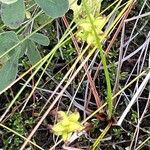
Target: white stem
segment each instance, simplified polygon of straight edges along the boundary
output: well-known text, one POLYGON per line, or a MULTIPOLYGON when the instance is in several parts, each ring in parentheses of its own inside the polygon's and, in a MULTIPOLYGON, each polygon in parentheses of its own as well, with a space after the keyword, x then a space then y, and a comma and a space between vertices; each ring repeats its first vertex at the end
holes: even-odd
POLYGON ((150 79, 150 70, 149 73, 148 73, 143 81, 140 86, 137 90, 135 94, 129 103, 127 107, 120 118, 117 123, 118 126, 122 126, 121 125, 127 114, 130 110, 132 106, 135 102, 138 97, 139 95, 140 97, 140 95, 144 89, 150 79))

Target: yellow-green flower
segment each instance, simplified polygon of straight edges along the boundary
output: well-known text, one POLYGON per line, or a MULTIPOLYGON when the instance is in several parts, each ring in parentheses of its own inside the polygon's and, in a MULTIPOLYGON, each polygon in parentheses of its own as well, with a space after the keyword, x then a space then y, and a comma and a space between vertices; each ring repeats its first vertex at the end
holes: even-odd
POLYGON ((52 129, 54 131, 54 135, 55 134, 63 137, 61 138, 65 141, 67 141, 71 136, 73 132, 80 131, 84 128, 83 127, 79 121, 78 121, 80 117, 79 113, 77 112, 73 113, 71 112, 67 114, 66 112, 60 111, 58 113, 58 123, 54 125, 52 129))
POLYGON ((90 17, 92 21, 92 24, 90 21, 88 17, 84 19, 83 18, 81 22, 79 22, 79 30, 78 30, 76 35, 79 40, 81 40, 85 41, 89 44, 96 44, 96 39, 95 34, 93 28, 94 25, 95 30, 98 35, 100 41, 104 38, 104 34, 102 30, 106 23, 106 17, 95 17, 91 14, 90 13, 90 17), (92 25, 93 22, 93 27, 92 25))

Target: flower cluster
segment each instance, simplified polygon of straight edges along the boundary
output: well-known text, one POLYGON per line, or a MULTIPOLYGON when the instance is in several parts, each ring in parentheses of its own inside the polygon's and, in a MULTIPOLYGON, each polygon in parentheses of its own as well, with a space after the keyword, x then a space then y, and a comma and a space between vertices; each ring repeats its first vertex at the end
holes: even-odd
POLYGON ((99 39, 100 42, 104 37, 104 32, 102 30, 104 26, 106 23, 106 17, 94 17, 91 13, 90 15, 91 21, 90 21, 88 17, 87 17, 80 22, 79 23, 79 30, 77 32, 76 37, 80 40, 85 41, 89 44, 96 44, 96 39, 95 34, 93 29, 93 25, 94 27, 99 39), (92 23, 90 22, 92 21, 92 23))
POLYGON ((78 112, 73 113, 71 112, 67 114, 66 112, 60 111, 58 113, 58 123, 53 126, 52 128, 53 132, 57 135, 62 136, 62 139, 65 141, 67 141, 71 136, 73 132, 80 131, 84 128, 78 120, 79 120, 80 116, 78 112))

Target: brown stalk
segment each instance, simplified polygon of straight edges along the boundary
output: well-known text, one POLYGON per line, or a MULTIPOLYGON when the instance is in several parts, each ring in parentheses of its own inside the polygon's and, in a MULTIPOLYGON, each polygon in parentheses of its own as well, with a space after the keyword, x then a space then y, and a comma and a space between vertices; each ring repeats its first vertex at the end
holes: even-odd
POLYGON ((117 29, 112 38, 108 46, 105 51, 106 53, 107 54, 114 43, 122 27, 124 23, 124 20, 127 19, 128 16, 131 10, 134 5, 134 3, 132 3, 128 8, 124 14, 120 23, 118 27, 117 28, 117 29))
MULTIPOLYGON (((99 97, 97 90, 95 86, 95 84, 88 70, 87 75, 87 77, 89 81, 92 93, 94 97, 98 108, 102 106, 102 102, 99 97)), ((71 33, 71 37, 74 45, 77 51, 77 52, 79 56, 81 52, 80 47, 79 47, 75 37, 74 36, 72 32, 71 33)), ((66 17, 64 17, 66 16, 62 17, 64 23, 67 28, 69 27, 69 24, 66 17)), ((88 68, 87 64, 86 63, 83 67, 86 72, 88 68)), ((81 63, 83 60, 83 58, 81 58, 81 63)), ((105 111, 101 110, 101 113, 105 111)))

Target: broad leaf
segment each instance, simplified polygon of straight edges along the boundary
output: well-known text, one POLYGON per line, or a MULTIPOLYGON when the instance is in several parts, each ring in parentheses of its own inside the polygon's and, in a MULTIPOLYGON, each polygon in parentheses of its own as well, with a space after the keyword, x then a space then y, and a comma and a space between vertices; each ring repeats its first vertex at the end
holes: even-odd
MULTIPOLYGON (((19 58, 23 57, 23 56, 25 53, 27 49, 26 49, 28 45, 27 40, 24 41, 24 42, 20 44, 21 49, 19 58)), ((24 39, 25 37, 23 35, 19 35, 18 37, 20 41, 24 39)))
POLYGON ((27 53, 26 53, 28 57, 31 64, 33 65, 37 63, 41 58, 41 56, 35 44, 35 43, 30 40, 27 40, 27 46, 26 50, 27 48, 27 53))
POLYGON ((44 35, 39 33, 37 33, 33 34, 30 38, 31 40, 39 44, 44 46, 48 46, 50 42, 48 37, 44 35))
MULTIPOLYGON (((16 48, 4 56, 5 57, 0 58, 0 91, 2 91, 4 89, 15 80, 17 72, 18 72, 18 62, 20 51, 20 47, 18 47, 16 48)), ((5 32, 0 34, 0 44, 1 42, 0 51, 0 56, 6 52, 9 49, 19 42, 19 40, 16 35, 15 32, 9 31, 11 32, 5 32)))
POLYGON ((69 4, 68 0, 35 0, 40 7, 42 8, 45 13, 53 18, 61 17, 62 16, 66 13, 69 8, 69 4))
POLYGON ((8 4, 2 3, 1 8, 2 12, 1 17, 4 23, 5 24, 11 28, 14 29, 19 27, 23 21, 25 17, 25 9, 24 0, 18 0, 17 2, 10 4, 8 4))

